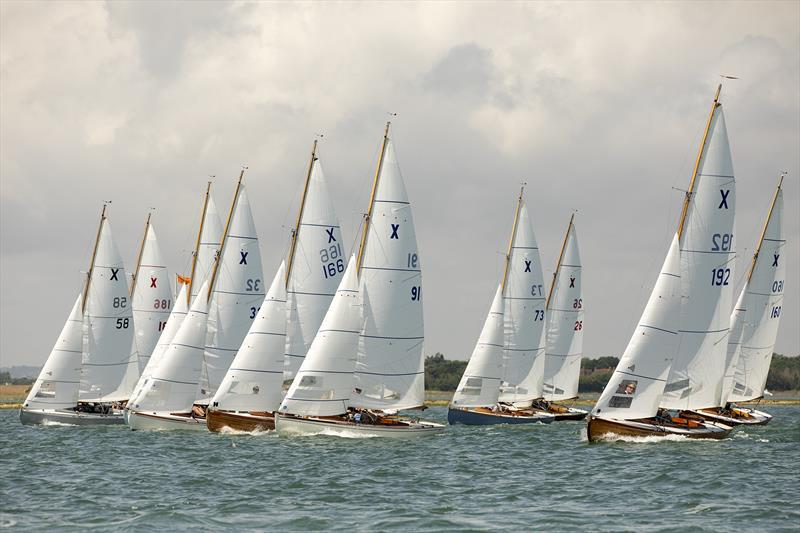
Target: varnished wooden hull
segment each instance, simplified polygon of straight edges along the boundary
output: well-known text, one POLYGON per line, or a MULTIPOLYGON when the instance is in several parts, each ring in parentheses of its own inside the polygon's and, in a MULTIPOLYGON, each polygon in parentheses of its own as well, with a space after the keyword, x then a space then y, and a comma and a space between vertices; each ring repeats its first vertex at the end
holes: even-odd
POLYGON ((214 432, 218 432, 228 429, 245 432, 257 432, 271 430, 275 430, 275 421, 273 413, 261 412, 257 413, 224 411, 211 409, 207 412, 206 419, 208 429, 214 432))
POLYGON ((747 425, 765 425, 773 418, 770 414, 753 409, 749 409, 737 407, 729 410, 720 408, 710 409, 703 409, 689 412, 706 420, 714 422, 720 422, 726 425, 732 426, 747 425))
POLYGON ((699 423, 695 426, 665 425, 658 423, 651 419, 633 420, 619 420, 590 417, 587 428, 587 437, 590 442, 595 442, 607 440, 613 440, 613 436, 632 437, 652 437, 681 436, 694 439, 719 439, 727 437, 730 433, 732 428, 723 424, 707 423, 699 423))

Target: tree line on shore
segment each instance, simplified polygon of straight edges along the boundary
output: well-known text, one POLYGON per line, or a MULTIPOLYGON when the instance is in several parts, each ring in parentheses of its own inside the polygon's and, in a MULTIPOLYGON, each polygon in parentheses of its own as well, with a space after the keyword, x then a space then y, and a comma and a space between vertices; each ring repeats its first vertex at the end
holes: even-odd
MULTIPOLYGON (((430 390, 447 391, 455 391, 466 366, 467 361, 451 360, 446 359, 440 352, 426 358, 425 365, 425 380, 426 388, 430 390)), ((618 357, 608 356, 593 359, 587 358, 582 359, 579 386, 579 393, 596 392, 601 392, 610 378, 619 361, 618 357)), ((773 391, 800 390, 800 356, 790 357, 774 353, 768 377, 766 388, 773 391)))

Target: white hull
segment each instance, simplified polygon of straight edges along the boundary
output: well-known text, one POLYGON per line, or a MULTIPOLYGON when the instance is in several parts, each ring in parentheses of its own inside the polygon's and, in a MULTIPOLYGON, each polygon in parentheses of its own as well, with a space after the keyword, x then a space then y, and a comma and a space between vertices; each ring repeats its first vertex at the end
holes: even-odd
POLYGON ((166 431, 176 430, 189 431, 206 431, 206 422, 204 418, 198 418, 176 415, 169 412, 145 412, 130 411, 127 420, 129 427, 133 430, 166 431))
POLYGON ((52 409, 26 409, 24 408, 20 410, 20 420, 23 425, 78 425, 82 426, 95 425, 122 425, 124 422, 121 412, 114 412, 110 414, 103 414, 79 412, 70 410, 52 409))
POLYGON ((445 426, 441 424, 424 421, 416 421, 408 419, 399 419, 409 424, 401 426, 384 426, 368 424, 358 424, 350 422, 344 422, 313 418, 304 418, 281 415, 276 414, 275 419, 276 429, 280 435, 293 436, 325 435, 354 438, 370 438, 374 437, 395 438, 413 438, 437 434, 443 431, 445 426))
POLYGON ((724 415, 718 412, 711 410, 698 410, 690 412, 708 420, 734 426, 743 425, 761 425, 766 424, 774 417, 770 414, 753 409, 749 409, 738 407, 735 410, 741 413, 746 413, 746 416, 733 417, 724 415))

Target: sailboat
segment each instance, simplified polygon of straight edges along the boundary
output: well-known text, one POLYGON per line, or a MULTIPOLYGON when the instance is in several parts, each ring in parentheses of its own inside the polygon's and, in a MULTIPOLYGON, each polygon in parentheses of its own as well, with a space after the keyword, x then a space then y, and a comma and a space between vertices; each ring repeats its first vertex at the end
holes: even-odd
POLYGON ((545 318, 545 300, 539 252, 526 204, 523 185, 518 196, 502 281, 499 290, 501 303, 494 301, 478 342, 448 410, 448 423, 453 424, 481 425, 496 424, 551 423, 555 416, 532 408, 533 401, 542 397, 543 362, 544 358, 543 329, 545 318), (502 368, 498 381, 496 374, 498 357, 502 368), (498 322, 503 319, 498 339, 498 322))
POLYGON ((192 253, 192 265, 188 277, 177 276, 181 288, 169 314, 165 324, 159 323, 161 331, 154 349, 146 363, 124 412, 126 424, 131 410, 135 408, 145 386, 149 382, 154 370, 167 352, 169 346, 189 311, 189 305, 210 273, 219 247, 222 230, 215 203, 211 194, 211 182, 208 182, 201 212, 200 223, 194 249, 192 253))
POLYGON ((76 425, 123 424, 121 409, 131 392, 121 383, 129 367, 137 365, 137 361, 130 356, 133 337, 133 319, 123 263, 113 238, 104 205, 102 210, 91 260, 84 286, 50 355, 20 410, 20 419, 23 424, 59 423, 76 425))
POLYGON ((251 209, 243 180, 244 172, 242 168, 236 187, 217 256, 209 278, 210 282, 208 329, 205 345, 203 371, 198 401, 201 406, 208 404, 224 378, 252 323, 265 296, 260 248, 251 209))
POLYGON ((399 410, 419 408, 424 404, 423 322, 421 268, 411 208, 389 133, 390 124, 387 122, 357 258, 351 259, 329 310, 276 416, 276 427, 281 434, 320 434, 376 436, 399 438, 433 434, 443 430, 444 425, 396 415, 399 410), (355 311, 357 300, 360 304, 360 314, 355 311))
POLYGON ((581 263, 573 214, 570 219, 561 249, 546 303, 547 324, 544 375, 544 399, 534 403, 535 406, 554 415, 556 421, 567 420, 581 420, 588 415, 587 411, 557 403, 577 399, 582 354, 584 317, 584 301, 582 291, 581 263))
POLYGON ((241 431, 260 431, 274 429, 274 413, 280 405, 283 394, 282 385, 287 376, 294 377, 324 317, 343 274, 344 259, 340 227, 328 194, 327 185, 316 152, 318 144, 315 140, 312 150, 296 224, 293 230, 287 266, 282 264, 240 349, 237 353, 221 385, 212 399, 207 415, 207 427, 213 431, 219 431, 226 427, 241 431))
MULTIPOLYGON (((153 370, 149 387, 145 385, 128 413, 128 422, 132 429, 205 429, 208 386, 215 383, 217 372, 231 352, 238 351, 247 330, 236 340, 244 322, 247 328, 256 316, 264 295, 261 277, 261 259, 251 211, 244 187, 242 170, 239 177, 220 246, 209 275, 192 302, 189 314, 184 320, 167 350, 153 370), (203 340, 195 342, 195 331, 201 324, 204 332, 203 340), (186 327, 191 331, 191 343, 184 339, 186 327), (195 353, 199 345, 203 345, 202 354, 198 359, 195 353), (201 306, 199 299, 207 300, 201 306), (186 326, 192 316, 192 325, 186 326), (228 348, 238 342, 235 349, 228 348)), ((203 242, 202 231, 197 244, 203 242)))
POLYGON ((719 421, 728 425, 746 425, 767 424, 773 416, 757 409, 749 409, 738 406, 733 402, 745 402, 762 399, 780 322, 786 269, 783 253, 786 242, 782 224, 783 212, 782 182, 785 175, 781 175, 763 230, 751 262, 746 280, 731 318, 731 335, 729 339, 727 369, 717 408, 692 411, 708 420, 719 421))
POLYGON ((723 378, 728 325, 727 312, 731 303, 731 274, 734 258, 733 240, 735 183, 723 111, 719 99, 721 84, 715 94, 679 223, 657 281, 637 327, 616 369, 589 417, 587 434, 590 441, 603 440, 608 435, 643 436, 679 435, 691 438, 725 438, 732 427, 679 413, 676 417, 671 410, 685 410, 713 405, 723 378))
POLYGON ((196 399, 202 371, 204 344, 207 329, 209 281, 205 281, 161 359, 150 375, 136 399, 135 404, 127 410, 127 423, 132 430, 206 430, 204 413, 192 406, 196 399))

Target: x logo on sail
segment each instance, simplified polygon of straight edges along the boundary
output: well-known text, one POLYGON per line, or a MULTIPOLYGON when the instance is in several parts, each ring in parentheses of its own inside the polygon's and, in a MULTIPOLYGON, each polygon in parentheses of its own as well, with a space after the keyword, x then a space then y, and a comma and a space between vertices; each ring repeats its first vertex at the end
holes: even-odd
POLYGON ((529 260, 524 260, 525 264, 525 271, 523 272, 531 272, 530 268, 531 264, 531 261, 529 260))
POLYGON ((777 267, 778 266, 778 262, 780 255, 778 254, 773 254, 774 256, 774 260, 772 265, 773 267, 777 267))
POLYGON ((390 239, 399 239, 398 233, 397 233, 399 228, 399 224, 391 224, 392 233, 390 237, 390 239))
POLYGON ((239 264, 242 265, 247 265, 247 259, 246 259, 249 252, 240 252, 241 258, 239 264))
POLYGON ((723 207, 728 210, 727 198, 730 192, 730 190, 720 190, 721 196, 721 201, 718 207, 718 209, 722 209, 723 207))
POLYGON ((118 281, 118 277, 117 276, 120 269, 118 268, 111 268, 111 276, 110 281, 118 281))
POLYGON ((151 277, 150 280, 151 281, 150 288, 155 288, 157 287, 156 282, 157 282, 157 278, 153 277, 151 277))
POLYGON ((574 277, 570 277, 570 288, 574 288, 575 286, 575 279, 574 277))
POLYGON ((328 235, 328 243, 335 242, 336 242, 336 238, 334 236, 334 228, 329 228, 331 229, 326 229, 326 231, 328 235))

